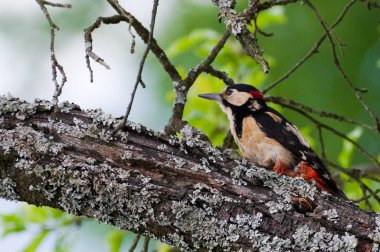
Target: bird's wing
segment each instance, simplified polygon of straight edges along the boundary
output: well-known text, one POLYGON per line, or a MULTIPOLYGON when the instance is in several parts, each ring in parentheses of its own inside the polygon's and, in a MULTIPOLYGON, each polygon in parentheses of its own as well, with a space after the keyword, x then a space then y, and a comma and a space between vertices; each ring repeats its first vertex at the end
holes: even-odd
MULTIPOLYGON (((305 164, 316 172, 314 180, 323 188, 333 194, 345 198, 347 198, 332 179, 330 174, 314 151, 309 145, 296 127, 277 111, 269 107, 264 111, 253 114, 254 117, 261 130, 266 134, 266 136, 273 139, 279 143, 292 153, 297 165, 302 163, 304 168, 305 164)), ((304 170, 308 169, 301 169, 304 170)))

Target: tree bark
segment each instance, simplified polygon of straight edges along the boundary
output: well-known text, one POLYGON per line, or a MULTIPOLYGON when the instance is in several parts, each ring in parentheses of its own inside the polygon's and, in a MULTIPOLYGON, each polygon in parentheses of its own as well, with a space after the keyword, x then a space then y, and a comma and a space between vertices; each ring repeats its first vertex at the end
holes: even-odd
POLYGON ((59 112, 54 114, 52 104, 46 101, 36 101, 31 104, 9 96, 0 98, 0 197, 12 200, 23 201, 33 204, 54 207, 73 214, 86 216, 157 239, 185 250, 244 251, 378 251, 380 239, 380 215, 360 209, 355 205, 321 192, 301 179, 288 178, 232 158, 193 136, 190 128, 185 128, 180 139, 173 137, 165 137, 140 125, 132 123, 112 137, 111 132, 117 120, 99 110, 81 111, 78 106, 69 103, 61 104, 59 112), (313 213, 298 214, 292 206, 291 198, 295 196, 310 197, 317 206, 313 213))

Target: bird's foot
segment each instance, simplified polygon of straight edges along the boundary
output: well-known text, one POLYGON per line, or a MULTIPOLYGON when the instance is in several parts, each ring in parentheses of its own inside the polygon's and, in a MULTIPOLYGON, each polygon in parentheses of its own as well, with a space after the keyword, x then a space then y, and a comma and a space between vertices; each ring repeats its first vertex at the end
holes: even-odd
POLYGON ((274 172, 278 174, 287 176, 292 177, 296 177, 297 175, 290 166, 284 164, 283 162, 277 161, 274 166, 273 169, 274 172))

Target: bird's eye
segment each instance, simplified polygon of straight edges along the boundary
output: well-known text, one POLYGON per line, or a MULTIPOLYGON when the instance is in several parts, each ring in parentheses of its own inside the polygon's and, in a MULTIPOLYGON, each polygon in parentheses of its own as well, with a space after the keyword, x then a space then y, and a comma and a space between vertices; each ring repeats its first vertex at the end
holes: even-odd
POLYGON ((225 93, 228 97, 229 96, 234 92, 230 89, 228 90, 226 90, 225 93))

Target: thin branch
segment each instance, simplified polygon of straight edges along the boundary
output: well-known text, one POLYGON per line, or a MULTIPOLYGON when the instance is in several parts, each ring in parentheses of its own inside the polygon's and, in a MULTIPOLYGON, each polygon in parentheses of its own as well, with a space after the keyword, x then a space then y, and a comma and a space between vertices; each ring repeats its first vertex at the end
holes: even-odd
POLYGON ((367 197, 367 189, 361 185, 360 186, 361 190, 362 190, 364 201, 365 204, 368 210, 373 210, 371 205, 369 201, 370 197, 371 196, 367 197))
POLYGON ((363 127, 373 131, 377 130, 373 127, 364 123, 358 122, 341 115, 334 113, 326 111, 317 110, 313 108, 297 102, 293 100, 282 97, 268 96, 266 98, 267 101, 277 103, 285 104, 291 107, 297 108, 303 111, 308 113, 312 113, 320 116, 323 117, 346 123, 363 127))
POLYGON ((207 57, 199 64, 191 69, 188 73, 184 81, 185 84, 190 87, 195 81, 198 76, 207 68, 209 67, 212 62, 213 62, 224 46, 228 39, 230 35, 230 31, 226 30, 218 42, 212 49, 207 57))
POLYGON ((224 33, 217 43, 210 52, 209 54, 201 63, 190 69, 185 79, 183 80, 174 82, 175 94, 174 102, 172 111, 172 115, 167 126, 165 128, 165 133, 169 134, 180 131, 187 123, 182 120, 182 118, 186 100, 187 100, 187 94, 189 89, 193 84, 201 73, 206 71, 212 63, 223 48, 228 39, 230 35, 230 31, 225 31, 224 33))
POLYGON ((254 30, 254 34, 256 37, 257 33, 258 33, 266 37, 270 37, 274 35, 273 33, 267 33, 260 29, 260 28, 257 23, 257 18, 258 20, 259 13, 258 13, 254 15, 252 21, 253 19, 254 30))
POLYGON ((67 8, 72 8, 72 5, 70 4, 68 4, 54 3, 47 1, 41 1, 43 5, 52 6, 52 7, 67 8))
MULTIPOLYGON (((130 30, 130 27, 133 27, 142 40, 146 43, 148 43, 149 36, 149 32, 133 15, 129 13, 124 10, 114 9, 120 14, 108 17, 100 17, 90 26, 86 29, 84 35, 86 50, 86 57, 87 65, 90 71, 90 75, 92 75, 91 69, 88 56, 87 57, 88 47, 92 53, 92 37, 91 33, 96 29, 100 27, 101 24, 117 24, 121 22, 125 22, 129 23, 128 29, 130 30), (121 14, 127 12, 127 17, 121 14)), ((168 58, 166 54, 160 46, 159 46, 157 42, 153 37, 150 48, 152 52, 160 62, 164 69, 172 80, 174 82, 181 80, 180 74, 173 65, 168 58)), ((132 41, 131 49, 135 48, 132 41)), ((132 32, 132 38, 134 36, 132 32)))
POLYGON ((380 9, 380 4, 375 1, 365 0, 361 0, 361 2, 366 4, 368 9, 370 9, 370 10, 375 8, 380 9))
POLYGON ((59 30, 59 27, 53 22, 47 9, 45 5, 56 7, 67 8, 73 7, 69 4, 64 4, 52 3, 48 1, 36 0, 37 3, 40 7, 45 16, 49 24, 50 28, 50 56, 52 71, 52 79, 55 86, 55 90, 53 96, 53 103, 55 108, 55 112, 58 112, 58 99, 62 92, 63 87, 67 81, 66 74, 62 65, 58 61, 55 54, 55 30, 59 30), (60 83, 58 80, 57 72, 59 72, 61 76, 60 83))
POLYGON ((364 183, 360 180, 360 178, 351 173, 346 169, 330 161, 326 160, 324 160, 327 164, 348 175, 360 185, 364 190, 368 191, 375 200, 380 204, 380 196, 376 193, 364 183))
POLYGON ((311 121, 318 126, 327 130, 338 136, 343 139, 346 140, 355 146, 357 150, 358 150, 370 159, 376 166, 380 168, 380 164, 376 157, 370 153, 364 148, 355 141, 348 137, 346 135, 339 131, 321 122, 308 114, 302 110, 298 108, 290 106, 287 104, 283 103, 280 101, 273 101, 273 102, 282 106, 298 112, 300 114, 307 118, 311 121))
POLYGON ((235 83, 232 78, 230 78, 226 72, 220 71, 216 69, 211 66, 208 66, 208 67, 204 69, 204 72, 209 74, 217 78, 221 79, 224 83, 228 85, 232 85, 235 84, 235 83))
POLYGON ((251 3, 249 7, 244 10, 240 16, 244 18, 245 20, 249 21, 253 19, 259 12, 272 8, 273 6, 277 6, 286 5, 297 2, 299 0, 271 0, 273 1, 268 1, 260 3, 260 2, 251 3))
POLYGON ((141 59, 136 79, 128 106, 123 119, 120 123, 120 124, 116 126, 113 132, 113 134, 114 134, 122 128, 124 127, 127 121, 131 111, 132 106, 137 89, 137 88, 140 83, 144 86, 143 82, 142 81, 142 73, 146 58, 150 50, 151 44, 152 44, 154 28, 155 24, 157 10, 159 2, 159 0, 154 0, 153 5, 152 13, 151 16, 150 29, 149 36, 146 48, 141 59))
POLYGON ((226 135, 223 141, 223 143, 221 147, 222 150, 231 149, 236 147, 236 143, 234 141, 233 136, 230 130, 229 130, 226 135))
POLYGON ((140 239, 141 235, 142 234, 136 234, 136 235, 133 241, 132 242, 132 243, 129 249, 128 248, 128 252, 134 252, 135 249, 140 239))
POLYGON ((96 62, 100 64, 109 70, 110 66, 100 57, 95 53, 93 51, 93 47, 92 32, 96 29, 100 27, 101 23, 108 24, 116 24, 120 22, 125 19, 123 17, 119 15, 114 15, 116 16, 106 17, 98 17, 96 21, 94 23, 84 30, 85 49, 86 55, 85 57, 86 61, 86 65, 89 70, 90 74, 90 81, 93 82, 93 72, 90 61, 90 58, 94 60, 96 62))
MULTIPOLYGON (((270 84, 262 91, 265 95, 268 91, 274 88, 287 78, 301 66, 312 56, 317 53, 322 43, 323 43, 327 36, 326 32, 309 51, 303 58, 299 61, 290 69, 284 75, 274 82, 270 84)), ((348 11, 356 1, 357 0, 351 0, 350 2, 346 4, 342 11, 331 27, 331 29, 334 29, 343 19, 347 13, 348 11)))
POLYGON ((323 137, 322 127, 318 125, 317 124, 318 139, 320 143, 321 153, 321 155, 323 159, 327 159, 326 155, 326 151, 323 137))
MULTIPOLYGON (((365 195, 367 196, 363 196, 363 197, 356 200, 352 200, 352 202, 356 203, 360 203, 360 202, 368 199, 372 196, 369 195, 365 195)), ((376 193, 374 194, 378 194, 380 193, 380 189, 378 189, 374 191, 376 193)))
POLYGON ((323 160, 323 161, 325 164, 330 166, 347 175, 351 178, 357 183, 358 183, 362 190, 367 191, 370 193, 371 197, 373 197, 380 205, 380 196, 374 191, 361 181, 360 177, 356 176, 356 174, 351 172, 347 169, 340 166, 331 161, 327 160, 323 160))
POLYGON ((380 120, 374 112, 369 107, 363 99, 360 93, 363 92, 361 89, 356 88, 352 82, 348 77, 340 64, 337 54, 334 41, 333 40, 330 29, 315 7, 311 4, 309 0, 303 0, 306 4, 315 14, 320 21, 322 25, 326 32, 326 34, 329 40, 331 49, 332 49, 333 60, 335 65, 344 79, 347 84, 356 97, 359 102, 370 116, 374 122, 375 124, 376 129, 380 134, 380 120))
POLYGON ((340 43, 339 44, 343 54, 343 50, 345 46, 345 43, 338 38, 333 32, 333 29, 329 26, 327 22, 324 18, 318 11, 314 5, 308 0, 302 0, 304 4, 310 8, 314 13, 317 17, 320 22, 324 28, 326 32, 327 35, 331 37, 331 41, 335 44, 333 41, 333 38, 340 43))
POLYGON ((144 240, 143 248, 142 252, 148 252, 150 239, 149 237, 145 237, 144 240))

